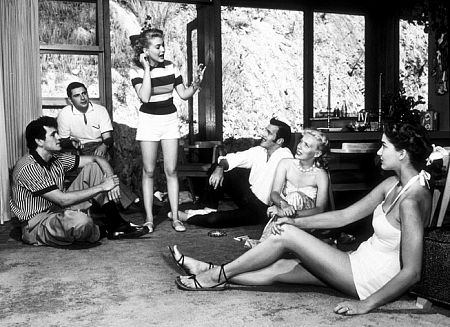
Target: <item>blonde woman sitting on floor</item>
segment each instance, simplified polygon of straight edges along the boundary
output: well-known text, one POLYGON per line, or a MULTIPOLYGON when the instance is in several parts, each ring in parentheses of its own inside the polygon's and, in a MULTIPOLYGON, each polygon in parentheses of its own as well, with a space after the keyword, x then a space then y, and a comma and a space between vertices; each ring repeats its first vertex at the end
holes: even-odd
POLYGON ((302 217, 320 213, 326 210, 328 199, 328 189, 329 183, 324 156, 328 153, 329 147, 329 143, 327 137, 319 131, 311 129, 306 129, 296 148, 295 158, 291 159, 290 158, 281 160, 277 168, 272 190, 271 195, 272 206, 268 208, 267 212, 270 219, 263 232, 260 240, 250 240, 246 243, 252 247, 269 237, 273 223, 278 217, 302 217))

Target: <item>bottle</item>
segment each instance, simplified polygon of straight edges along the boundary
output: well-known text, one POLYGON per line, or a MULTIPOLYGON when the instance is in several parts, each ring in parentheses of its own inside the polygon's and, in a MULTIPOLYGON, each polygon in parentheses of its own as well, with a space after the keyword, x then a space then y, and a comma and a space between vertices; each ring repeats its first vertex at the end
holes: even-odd
POLYGON ((336 107, 335 107, 333 116, 339 118, 340 116, 339 102, 337 102, 336 107))
POLYGON ((341 116, 345 118, 348 116, 346 101, 344 100, 341 111, 341 116))

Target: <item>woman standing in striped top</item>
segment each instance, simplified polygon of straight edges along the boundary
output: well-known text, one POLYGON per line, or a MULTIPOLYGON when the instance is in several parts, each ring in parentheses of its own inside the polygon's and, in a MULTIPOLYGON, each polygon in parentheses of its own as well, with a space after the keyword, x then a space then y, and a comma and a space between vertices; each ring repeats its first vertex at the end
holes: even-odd
POLYGON ((179 134, 177 110, 173 103, 172 91, 175 89, 181 99, 185 100, 193 96, 200 86, 205 68, 203 64, 199 65, 192 85, 185 87, 181 75, 172 62, 164 59, 165 49, 163 32, 157 28, 144 28, 139 36, 130 37, 135 51, 134 63, 138 66, 135 72, 137 76, 132 78, 132 84, 142 104, 139 113, 136 140, 140 142, 143 161, 143 170, 142 183, 144 203, 146 214, 146 220, 144 224, 152 232, 154 228, 152 211, 153 201, 154 172, 156 164, 158 146, 160 141, 164 159, 164 169, 167 180, 168 195, 173 219, 172 226, 176 231, 181 232, 186 230, 183 224, 178 218, 178 201, 179 187, 176 167, 177 163, 179 134))

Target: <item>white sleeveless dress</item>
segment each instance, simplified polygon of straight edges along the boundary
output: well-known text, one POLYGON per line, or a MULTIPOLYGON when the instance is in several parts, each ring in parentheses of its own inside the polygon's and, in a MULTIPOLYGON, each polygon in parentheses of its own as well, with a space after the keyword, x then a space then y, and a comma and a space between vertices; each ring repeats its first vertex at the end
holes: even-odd
MULTIPOLYGON (((384 213, 382 206, 384 201, 378 205, 374 211, 372 225, 373 225, 374 233, 368 240, 364 242, 353 252, 349 254, 354 282, 359 298, 363 300, 385 285, 391 279, 400 272, 400 251, 401 231, 390 224, 386 217, 389 212, 403 193, 415 182, 419 179, 419 175, 411 178, 405 186, 400 192, 386 211, 384 213)), ((386 196, 386 199, 391 191, 399 184, 397 182, 389 191, 386 196)))

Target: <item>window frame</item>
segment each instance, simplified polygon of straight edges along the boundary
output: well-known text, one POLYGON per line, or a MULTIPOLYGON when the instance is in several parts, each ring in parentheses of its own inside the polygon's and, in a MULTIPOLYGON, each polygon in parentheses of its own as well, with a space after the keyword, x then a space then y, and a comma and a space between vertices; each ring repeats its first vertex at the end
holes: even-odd
MULTIPOLYGON (((80 55, 97 55, 98 59, 98 72, 99 94, 99 98, 89 98, 92 102, 103 105, 112 115, 112 103, 111 68, 109 26, 109 0, 76 0, 72 2, 85 3, 96 3, 96 21, 97 45, 91 45, 87 46, 83 45, 63 44, 40 44, 40 55, 45 54, 80 55)), ((67 97, 42 97, 42 109, 60 109, 68 104, 67 97)), ((51 0, 54 1, 67 1, 65 0, 51 0)))

